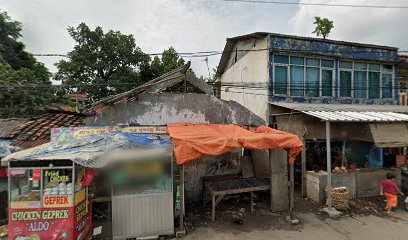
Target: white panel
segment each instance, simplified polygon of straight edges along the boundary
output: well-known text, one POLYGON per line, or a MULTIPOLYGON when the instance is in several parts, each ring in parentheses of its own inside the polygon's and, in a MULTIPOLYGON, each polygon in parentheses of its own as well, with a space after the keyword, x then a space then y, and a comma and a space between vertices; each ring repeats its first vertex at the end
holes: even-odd
POLYGON ((174 234, 173 208, 173 195, 172 191, 167 193, 151 194, 147 195, 121 196, 114 196, 112 199, 112 227, 114 239, 122 239, 148 236, 174 234))

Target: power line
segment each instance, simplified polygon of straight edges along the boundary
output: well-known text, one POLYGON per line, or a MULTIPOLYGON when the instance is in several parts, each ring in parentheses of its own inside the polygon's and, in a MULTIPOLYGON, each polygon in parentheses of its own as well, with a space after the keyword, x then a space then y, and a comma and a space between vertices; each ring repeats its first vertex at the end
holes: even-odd
POLYGON ((306 2, 308 3, 300 2, 287 2, 279 1, 257 0, 221 0, 219 1, 228 2, 237 2, 246 3, 265 4, 286 5, 310 6, 314 6, 333 7, 337 7, 358 8, 365 8, 386 9, 408 9, 408 6, 404 5, 374 5, 352 4, 343 4, 321 3, 316 3, 306 2))

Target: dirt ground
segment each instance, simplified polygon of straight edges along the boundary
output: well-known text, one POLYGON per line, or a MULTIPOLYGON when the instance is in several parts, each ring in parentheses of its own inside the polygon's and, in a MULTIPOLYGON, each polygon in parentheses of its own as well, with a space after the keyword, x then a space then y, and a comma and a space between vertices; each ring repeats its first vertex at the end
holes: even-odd
POLYGON ((272 213, 268 211, 268 203, 263 196, 258 196, 259 198, 256 204, 254 213, 250 213, 249 198, 241 196, 222 201, 217 207, 216 220, 212 223, 209 203, 193 205, 187 207, 187 224, 188 234, 184 239, 188 240, 199 239, 217 240, 222 239, 226 240, 231 239, 292 239, 317 240, 321 239, 328 240, 357 239, 361 240, 368 239, 394 239, 392 240, 407 239, 408 233, 408 212, 399 208, 390 216, 385 213, 382 209, 384 202, 382 198, 361 199, 352 202, 350 211, 344 213, 342 217, 338 219, 329 219, 321 210, 322 206, 317 205, 310 202, 297 196, 295 209, 296 217, 300 220, 300 224, 295 226, 288 224, 285 220, 285 213, 272 213))

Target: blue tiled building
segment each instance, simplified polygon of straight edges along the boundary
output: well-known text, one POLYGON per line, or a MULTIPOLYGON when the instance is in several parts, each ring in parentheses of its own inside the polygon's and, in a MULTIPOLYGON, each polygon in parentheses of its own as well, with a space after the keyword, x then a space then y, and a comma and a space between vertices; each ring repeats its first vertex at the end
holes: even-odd
POLYGON ((274 102, 328 104, 391 105, 398 105, 397 60, 398 62, 397 48, 385 46, 295 36, 270 33, 254 33, 228 39, 217 70, 217 75, 223 84, 221 91, 222 98, 236 100, 268 121, 272 109, 267 105, 274 102), (249 101, 248 94, 256 95, 260 93, 268 97, 251 97, 254 101, 249 101), (263 87, 268 90, 262 92, 263 87), (242 95, 247 95, 246 99, 242 95))

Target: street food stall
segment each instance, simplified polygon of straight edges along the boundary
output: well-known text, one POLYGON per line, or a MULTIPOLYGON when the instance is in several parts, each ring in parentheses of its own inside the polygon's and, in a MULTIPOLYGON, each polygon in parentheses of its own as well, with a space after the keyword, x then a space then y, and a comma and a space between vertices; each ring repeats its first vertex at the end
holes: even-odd
POLYGON ((8 162, 8 171, 9 175, 8 188, 10 209, 9 210, 9 239, 17 239, 21 240, 28 239, 78 239, 76 240, 89 239, 91 232, 91 203, 88 197, 88 188, 84 181, 86 174, 85 168, 68 160, 47 160, 41 161, 31 160, 17 161, 13 160, 8 162))
POLYGON ((105 184, 110 192, 103 198, 111 212, 106 216, 108 221, 111 221, 112 231, 109 237, 116 239, 123 239, 135 237, 174 234, 173 189, 173 164, 172 143, 166 131, 166 127, 147 127, 143 126, 129 127, 85 127, 52 129, 51 142, 37 147, 21 151, 7 156, 2 162, 7 162, 9 169, 9 200, 11 208, 9 215, 9 235, 10 239, 82 239, 92 236, 91 225, 91 202, 99 205, 100 199, 95 194, 95 190, 104 186, 91 183, 98 172, 104 170, 101 178, 106 180, 105 184))

